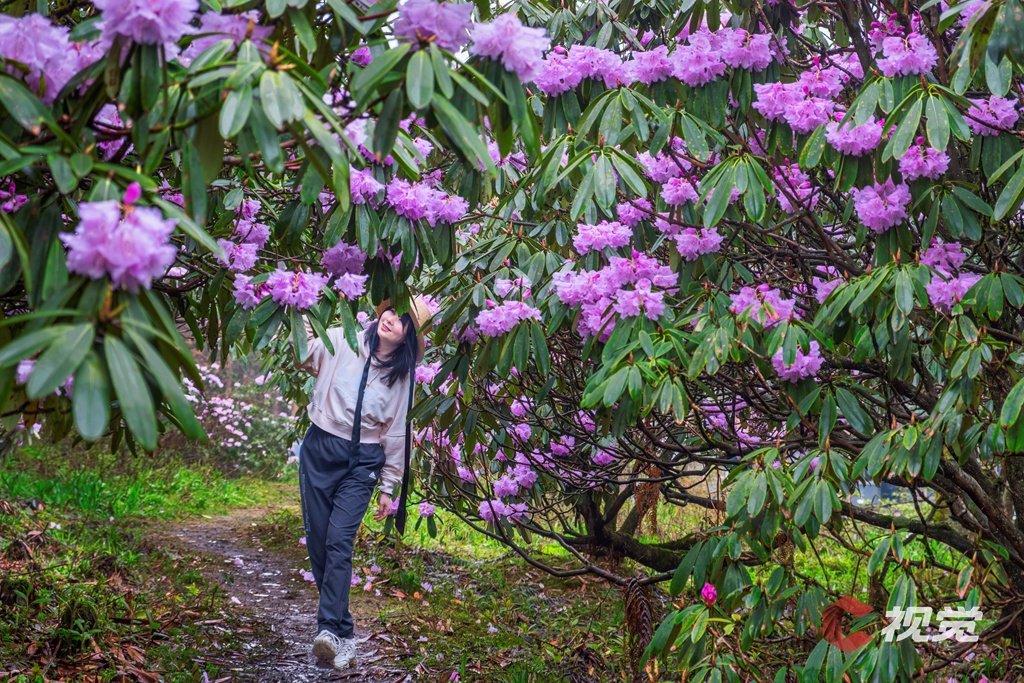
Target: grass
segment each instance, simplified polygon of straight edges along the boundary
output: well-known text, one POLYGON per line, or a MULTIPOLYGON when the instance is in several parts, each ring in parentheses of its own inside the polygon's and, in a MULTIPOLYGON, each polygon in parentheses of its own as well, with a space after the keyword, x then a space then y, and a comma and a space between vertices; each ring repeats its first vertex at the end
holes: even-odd
POLYGON ((217 664, 198 665, 199 656, 219 647, 229 650, 237 645, 227 630, 208 623, 210 615, 222 615, 226 597, 218 586, 204 580, 196 569, 182 566, 146 540, 147 521, 222 512, 231 507, 265 504, 280 497, 282 484, 255 479, 230 479, 211 467, 185 465, 168 453, 159 461, 93 451, 65 451, 52 447, 28 447, 0 461, 0 679, 21 682, 86 678, 99 681, 143 678, 146 671, 168 681, 196 681, 205 673, 214 681, 222 671, 217 664))
POLYGON ((169 681, 196 681, 205 673, 213 680, 222 672, 216 665, 197 665, 197 654, 219 641, 232 648, 234 641, 190 615, 219 614, 223 598, 218 586, 207 584, 196 571, 180 568, 157 548, 150 547, 132 524, 111 525, 67 509, 0 503, 0 672, 0 679, 21 682, 52 680, 119 680, 151 673, 169 681))
POLYGON ((123 519, 135 517, 161 519, 216 512, 231 508, 266 504, 276 499, 283 484, 253 477, 229 478, 211 465, 185 464, 173 457, 155 460, 156 456, 131 457, 106 453, 100 450, 67 452, 51 447, 27 447, 0 461, 0 489, 7 498, 39 501, 45 505, 66 507, 88 517, 123 519))

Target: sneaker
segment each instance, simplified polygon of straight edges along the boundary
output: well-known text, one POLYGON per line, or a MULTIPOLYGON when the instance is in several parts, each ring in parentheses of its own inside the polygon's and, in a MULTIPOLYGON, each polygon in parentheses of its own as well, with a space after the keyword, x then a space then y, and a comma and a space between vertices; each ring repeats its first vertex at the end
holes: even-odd
POLYGON ((338 670, 342 670, 356 665, 356 642, 354 638, 344 638, 339 641, 341 643, 333 663, 334 668, 338 670))
POLYGON ((326 665, 330 665, 342 649, 343 645, 343 641, 335 634, 326 630, 321 630, 313 641, 313 653, 319 662, 326 665))

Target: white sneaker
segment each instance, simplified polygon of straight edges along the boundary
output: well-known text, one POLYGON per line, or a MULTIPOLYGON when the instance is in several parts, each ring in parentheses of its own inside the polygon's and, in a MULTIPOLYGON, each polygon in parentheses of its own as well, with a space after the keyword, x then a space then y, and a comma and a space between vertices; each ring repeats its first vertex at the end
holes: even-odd
POLYGON ((318 662, 327 665, 332 664, 334 660, 343 647, 343 641, 335 634, 326 630, 321 630, 314 640, 312 650, 318 662))
POLYGON ((356 642, 354 638, 345 638, 340 640, 340 646, 334 660, 333 665, 335 669, 342 670, 356 665, 356 642))

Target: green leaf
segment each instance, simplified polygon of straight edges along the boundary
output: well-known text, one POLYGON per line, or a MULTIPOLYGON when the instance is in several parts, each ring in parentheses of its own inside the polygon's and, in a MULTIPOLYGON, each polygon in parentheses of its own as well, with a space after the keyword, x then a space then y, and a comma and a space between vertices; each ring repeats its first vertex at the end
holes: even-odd
POLYGON ((51 129, 58 128, 50 112, 40 101, 37 97, 22 84, 5 74, 0 74, 0 103, 10 114, 15 121, 31 133, 38 134, 43 124, 47 124, 51 129))
POLYGON ((448 67, 440 50, 435 43, 431 43, 429 50, 433 67, 435 80, 442 97, 451 98, 454 94, 454 89, 453 82, 448 67))
POLYGON ((799 160, 799 167, 806 169, 811 169, 817 166, 821 159, 826 147, 826 132, 824 126, 820 126, 811 133, 800 152, 799 160))
POLYGON ((1024 198, 1024 164, 1021 166, 1007 184, 997 199, 994 208, 993 216, 994 220, 999 221, 1014 212, 1021 203, 1024 198))
POLYGON ((130 431, 143 447, 148 450, 155 448, 157 440, 157 422, 153 400, 140 367, 125 344, 114 336, 107 335, 104 342, 105 357, 116 397, 124 419, 130 431))
POLYGON ((233 90, 229 92, 220 111, 218 129, 222 137, 226 139, 232 139, 244 128, 252 108, 253 98, 252 86, 246 84, 237 90, 233 90))
POLYGON ((189 437, 195 439, 205 439, 207 435, 201 423, 196 419, 190 403, 182 391, 180 380, 172 371, 163 358, 149 342, 140 335, 134 332, 130 332, 132 342, 142 355, 147 370, 152 377, 156 379, 162 398, 178 421, 183 432, 189 437))
POLYGON ((56 340, 40 357, 33 368, 26 389, 29 398, 37 399, 56 390, 75 370, 90 350, 95 336, 95 330, 91 324, 85 323, 75 326, 65 335, 56 340))
POLYGON ((835 394, 838 405, 843 415, 854 429, 863 434, 871 434, 873 430, 873 425, 871 419, 860 405, 856 397, 848 390, 844 388, 837 388, 835 394))
POLYGON ((919 125, 923 107, 923 99, 917 98, 910 107, 907 113, 900 122, 892 141, 892 158, 898 158, 902 157, 913 143, 917 135, 919 125))
POLYGON ((943 104, 941 95, 932 95, 928 98, 926 110, 927 117, 926 126, 928 140, 931 147, 940 150, 945 150, 948 145, 950 130, 949 118, 946 109, 943 104))
POLYGON ((11 341, 6 343, 0 351, 0 367, 12 365, 36 353, 43 348, 49 345, 69 332, 74 326, 63 324, 21 334, 11 341))
POLYGON ((363 105, 367 104, 370 96, 380 83, 404 57, 412 47, 410 43, 400 43, 399 45, 373 58, 370 63, 352 78, 352 93, 357 102, 363 105))
POLYGON ((711 228, 719 222, 728 208, 733 190, 736 184, 737 170, 734 160, 727 160, 728 167, 719 176, 705 207, 703 224, 705 228, 711 228))
POLYGON ((263 73, 260 79, 260 98, 261 106, 269 121, 274 128, 279 130, 283 128, 286 123, 300 119, 306 110, 301 93, 290 76, 285 72, 268 70, 263 73))
POLYGON ((895 291, 896 297, 896 305, 899 310, 907 316, 914 310, 914 289, 913 282, 910 275, 904 268, 897 272, 896 277, 895 291))
POLYGON ((406 76, 406 87, 410 104, 416 109, 420 109, 428 105, 432 97, 434 88, 434 74, 433 67, 427 52, 421 50, 413 54, 408 64, 406 76))
POLYGON ((602 398, 603 404, 608 408, 617 401, 623 392, 630 368, 624 367, 614 373, 610 379, 605 382, 605 386, 602 398))
POLYGON ((1007 395, 1000 412, 1000 424, 1005 430, 1016 422, 1020 417, 1021 410, 1024 405, 1024 379, 1020 379, 1013 387, 1007 395))
POLYGON ((85 440, 95 440, 104 434, 108 426, 110 414, 110 388, 100 355, 90 350, 76 372, 74 388, 72 395, 72 409, 76 428, 85 440))
POLYGON ((431 101, 431 106, 446 133, 455 143, 466 158, 471 162, 475 168, 487 170, 493 174, 496 173, 496 169, 484 142, 480 135, 453 104, 445 99, 436 98, 431 101))
POLYGON ((0 270, 12 259, 15 252, 14 244, 5 222, 0 222, 0 270))

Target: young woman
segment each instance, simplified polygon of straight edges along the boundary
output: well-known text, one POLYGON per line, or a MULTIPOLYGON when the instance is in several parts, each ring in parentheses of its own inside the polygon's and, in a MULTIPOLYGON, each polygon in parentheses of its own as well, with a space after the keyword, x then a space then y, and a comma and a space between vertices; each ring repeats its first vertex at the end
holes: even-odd
MULTIPOLYGON (((320 596, 313 652, 320 662, 341 669, 355 664, 355 644, 349 601, 354 538, 369 504, 375 486, 379 485, 378 508, 373 518, 381 520, 391 513, 393 499, 403 500, 406 495, 410 438, 407 415, 412 399, 416 365, 424 354, 424 327, 431 315, 423 300, 413 296, 410 312, 399 316, 388 300, 377 306, 377 320, 358 334, 359 353, 352 351, 340 326, 326 330, 335 353, 329 353, 322 340, 314 337, 307 321, 309 353, 301 367, 317 378, 307 412, 312 423, 302 443, 299 460, 300 490, 307 548, 320 596)), ((404 524, 404 504, 395 520, 400 530, 404 524)))

